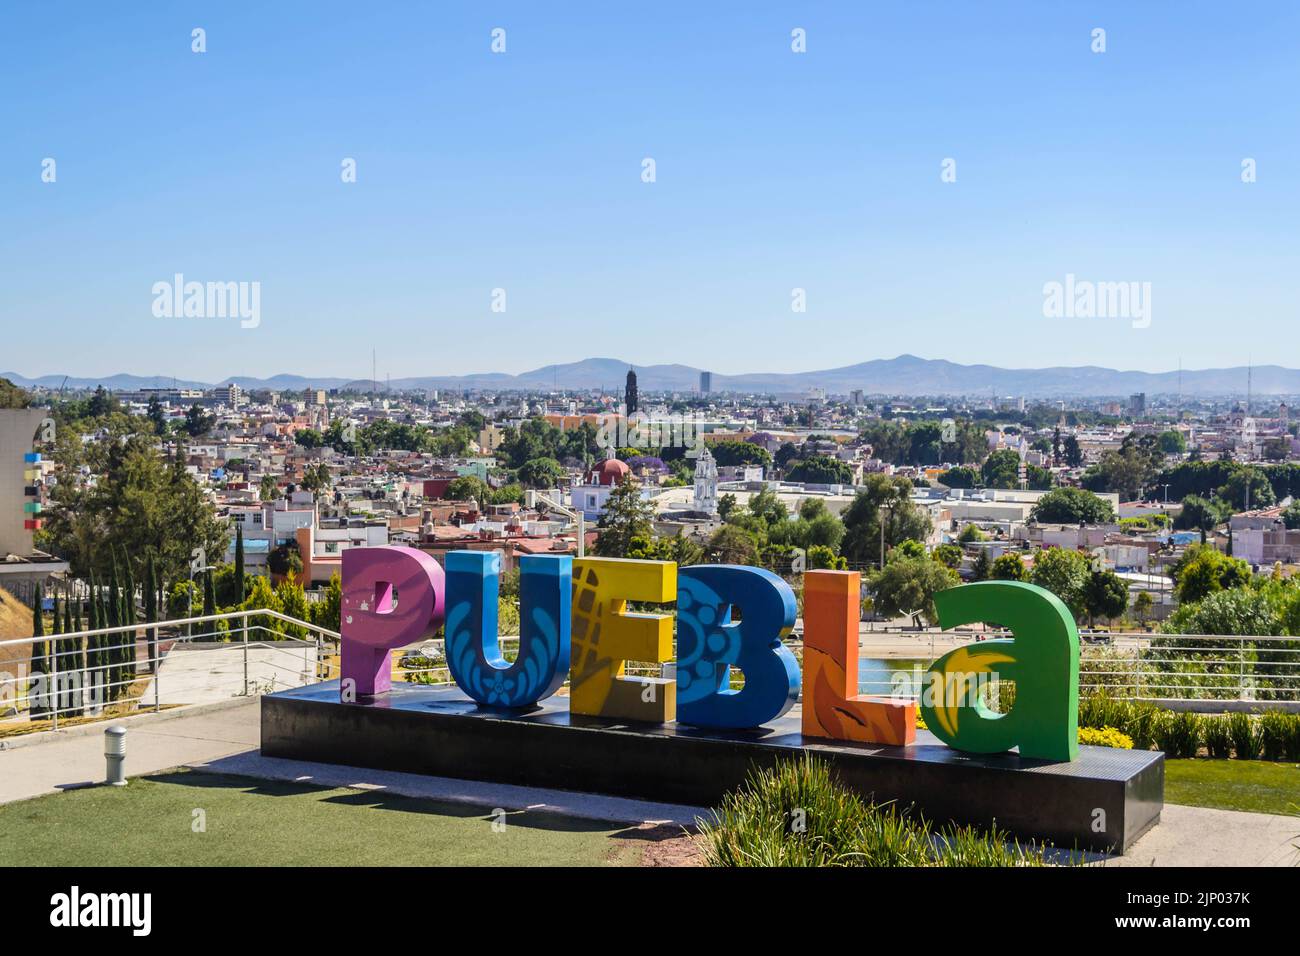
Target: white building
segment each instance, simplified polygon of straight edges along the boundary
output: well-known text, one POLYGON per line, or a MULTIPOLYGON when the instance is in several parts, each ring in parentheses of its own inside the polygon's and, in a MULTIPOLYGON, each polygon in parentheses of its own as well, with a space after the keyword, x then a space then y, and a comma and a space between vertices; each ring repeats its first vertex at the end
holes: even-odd
POLYGON ((706 445, 697 460, 694 475, 694 493, 692 510, 712 516, 717 514, 718 502, 718 472, 716 463, 706 445))

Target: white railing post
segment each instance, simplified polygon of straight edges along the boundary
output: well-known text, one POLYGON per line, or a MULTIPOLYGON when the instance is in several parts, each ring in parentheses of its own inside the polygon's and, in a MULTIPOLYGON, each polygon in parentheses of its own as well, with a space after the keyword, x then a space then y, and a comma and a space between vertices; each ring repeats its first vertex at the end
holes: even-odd
POLYGON ((1246 700, 1245 656, 1245 641, 1241 640, 1238 647, 1239 661, 1239 677, 1238 700, 1246 700))
POLYGON ((242 635, 243 637, 243 668, 244 696, 248 696, 249 690, 248 643, 248 619, 246 614, 243 619, 242 635))
POLYGON ((161 636, 159 630, 153 630, 152 639, 148 642, 152 647, 152 656, 151 667, 154 678, 154 712, 159 712, 161 708, 160 703, 161 657, 161 636))
POLYGON ((51 665, 49 669, 52 673, 46 675, 49 679, 49 691, 47 695, 51 704, 52 730, 58 731, 59 690, 58 671, 58 640, 52 637, 49 643, 50 651, 49 658, 51 665))

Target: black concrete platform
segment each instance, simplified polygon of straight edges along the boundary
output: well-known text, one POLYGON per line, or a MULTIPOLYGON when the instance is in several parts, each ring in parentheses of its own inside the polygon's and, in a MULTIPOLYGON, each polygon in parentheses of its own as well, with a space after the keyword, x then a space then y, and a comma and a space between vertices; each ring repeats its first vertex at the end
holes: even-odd
POLYGON ((1060 847, 1122 853, 1159 818, 1163 803, 1164 757, 1156 752, 1083 747, 1076 763, 1054 763, 1007 754, 983 756, 958 753, 921 730, 913 747, 899 748, 802 738, 796 717, 787 716, 757 731, 707 731, 680 725, 638 725, 568 714, 566 697, 553 697, 527 714, 481 709, 457 689, 395 684, 390 695, 360 704, 339 704, 336 680, 261 697, 261 752, 268 756, 709 806, 742 782, 748 771, 807 750, 828 761, 846 784, 879 801, 894 800, 933 821, 998 826, 1023 839, 1047 840, 1060 847))

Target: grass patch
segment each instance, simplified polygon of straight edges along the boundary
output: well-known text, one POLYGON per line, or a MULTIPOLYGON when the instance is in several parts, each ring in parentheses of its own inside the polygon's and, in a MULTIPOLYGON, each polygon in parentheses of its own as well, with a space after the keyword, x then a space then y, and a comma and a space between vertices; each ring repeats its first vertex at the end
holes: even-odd
POLYGON ((610 823, 528 811, 508 811, 502 831, 493 830, 494 817, 481 808, 363 791, 277 782, 180 770, 132 779, 126 788, 94 787, 0 806, 0 865, 276 866, 377 865, 599 866, 640 863, 646 831, 610 823), (194 832, 195 810, 203 810, 206 832, 194 832))
POLYGON ((1166 759, 1165 799, 1167 803, 1223 809, 1285 814, 1297 814, 1300 810, 1300 765, 1248 760, 1184 759, 1166 759))

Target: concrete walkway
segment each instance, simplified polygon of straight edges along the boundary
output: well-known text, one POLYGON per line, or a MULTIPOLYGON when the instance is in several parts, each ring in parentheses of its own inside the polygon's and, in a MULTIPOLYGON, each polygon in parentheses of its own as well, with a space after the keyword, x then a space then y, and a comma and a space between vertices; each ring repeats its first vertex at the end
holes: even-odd
POLYGON ((1165 804, 1161 814, 1161 822, 1141 837, 1126 856, 1105 860, 1104 866, 1176 866, 1199 867, 1234 866, 1300 866, 1300 817, 1165 804))
MULTIPOLYGON (((583 818, 630 823, 658 822, 685 826, 706 809, 593 795, 267 758, 259 754, 260 706, 257 699, 212 707, 127 718, 127 775, 138 776, 180 766, 241 776, 390 792, 394 794, 512 809, 535 807, 583 818)), ((1166 804, 1160 824, 1143 836, 1125 857, 1099 861, 1103 866, 1293 866, 1300 862, 1300 817, 1179 806, 1166 804)), ((0 751, 0 803, 16 801, 104 780, 103 723, 49 735, 0 751)))
POLYGON ((300 686, 315 679, 316 649, 313 645, 287 642, 250 643, 246 649, 241 643, 215 644, 178 644, 165 656, 160 673, 151 680, 140 699, 152 703, 156 698, 161 705, 184 705, 229 700, 251 690, 265 692, 300 686))
POLYGON ((0 750, 0 804, 104 781, 103 729, 118 722, 128 728, 126 770, 131 777, 254 750, 260 745, 260 700, 254 699, 215 709, 202 709, 190 715, 163 714, 134 716, 121 721, 106 721, 42 735, 42 741, 15 739, 16 747, 0 750))

